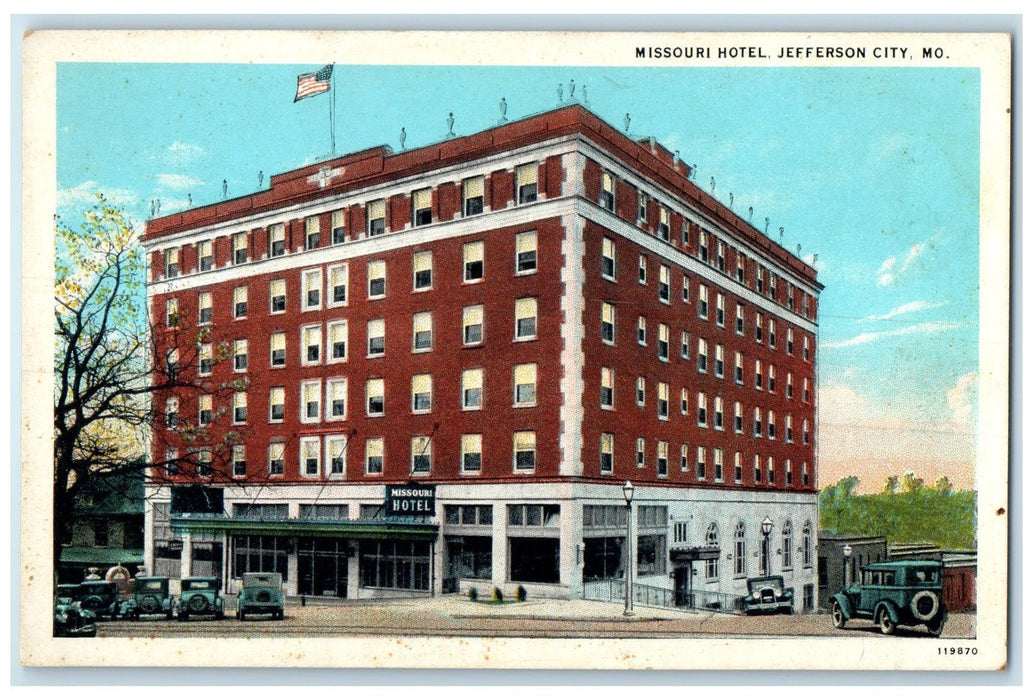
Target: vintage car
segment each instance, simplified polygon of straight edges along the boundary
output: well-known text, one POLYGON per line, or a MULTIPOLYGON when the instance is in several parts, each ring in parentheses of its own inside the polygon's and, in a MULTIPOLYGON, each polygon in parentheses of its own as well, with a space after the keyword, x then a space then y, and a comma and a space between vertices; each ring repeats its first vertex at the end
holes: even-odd
POLYGON ((238 596, 236 617, 243 622, 249 614, 269 615, 274 619, 282 619, 284 615, 284 599, 282 591, 282 581, 280 573, 244 573, 242 577, 242 586, 238 596))
POLYGON ((940 636, 948 615, 942 597, 942 564, 937 561, 903 560, 880 562, 863 567, 861 581, 847 586, 829 599, 833 625, 837 628, 843 628, 846 622, 854 618, 874 620, 883 634, 893 634, 899 625, 911 626, 924 625, 932 636, 940 636))
POLYGON ((794 596, 793 588, 785 588, 783 576, 777 575, 772 575, 763 577, 751 578, 747 580, 747 595, 743 597, 742 604, 744 612, 748 615, 767 613, 782 613, 793 614, 794 596))
POLYGON ((188 620, 190 616, 195 615, 213 616, 217 619, 222 619, 224 615, 224 603, 220 593, 221 581, 215 577, 189 577, 181 580, 181 589, 179 597, 174 606, 175 613, 180 621, 188 620))
POLYGON ((174 597, 170 593, 170 582, 167 577, 149 576, 139 576, 133 580, 131 597, 123 601, 121 610, 122 618, 130 620, 138 620, 144 615, 163 615, 168 619, 172 619, 174 607, 174 597))
POLYGON ((121 606, 116 585, 113 583, 102 580, 87 580, 78 585, 77 598, 82 609, 91 611, 98 619, 108 616, 112 621, 118 618, 121 606))
POLYGON ((57 588, 54 601, 53 637, 95 637, 97 633, 96 616, 91 611, 83 609, 77 599, 79 588, 78 584, 59 584, 57 588))

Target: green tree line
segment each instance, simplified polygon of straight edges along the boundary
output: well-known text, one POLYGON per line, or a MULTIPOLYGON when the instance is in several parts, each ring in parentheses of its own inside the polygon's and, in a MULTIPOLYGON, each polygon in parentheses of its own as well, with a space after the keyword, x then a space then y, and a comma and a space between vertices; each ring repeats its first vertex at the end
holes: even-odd
POLYGON ((857 477, 847 477, 819 492, 819 520, 821 529, 832 534, 854 534, 886 537, 889 543, 931 543, 947 549, 973 549, 976 544, 976 503, 974 491, 955 491, 945 476, 940 478, 930 487, 911 472, 907 472, 901 477, 889 476, 881 493, 855 494, 859 481, 857 477))

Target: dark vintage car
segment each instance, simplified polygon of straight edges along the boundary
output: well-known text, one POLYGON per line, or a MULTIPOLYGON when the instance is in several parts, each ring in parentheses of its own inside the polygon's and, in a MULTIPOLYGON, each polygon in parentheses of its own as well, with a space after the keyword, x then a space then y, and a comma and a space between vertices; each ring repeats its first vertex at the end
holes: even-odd
POLYGON ((163 615, 168 619, 172 619, 175 599, 170 593, 170 582, 167 577, 149 576, 140 576, 133 580, 131 597, 122 602, 121 613, 124 619, 138 620, 145 615, 163 615))
POLYGON ((874 620, 883 634, 893 634, 897 627, 924 625, 932 636, 939 636, 942 632, 947 616, 942 594, 942 564, 937 561, 903 560, 874 563, 862 568, 861 581, 847 586, 829 599, 833 625, 842 629, 851 618, 874 620))
POLYGON ((96 616, 90 610, 83 610, 77 598, 80 587, 76 584, 62 584, 57 586, 54 602, 53 637, 95 637, 97 633, 96 616))
POLYGON ((182 621, 188 620, 190 616, 204 615, 222 619, 224 615, 224 603, 220 593, 221 583, 217 577, 190 577, 182 579, 180 595, 174 607, 178 619, 182 621))
POLYGON ((269 615, 274 619, 282 619, 284 615, 284 599, 282 591, 282 581, 280 573, 244 573, 242 579, 242 586, 238 596, 236 617, 241 620, 245 620, 248 615, 258 614, 263 615, 269 615))
POLYGON ((121 606, 116 585, 113 583, 102 580, 87 580, 78 585, 77 598, 82 609, 91 611, 98 620, 106 616, 113 620, 118 618, 121 606))
POLYGON ((785 588, 783 576, 777 575, 772 575, 763 577, 751 578, 747 580, 747 594, 742 601, 743 610, 748 615, 767 613, 776 613, 793 614, 794 594, 793 588, 785 588))

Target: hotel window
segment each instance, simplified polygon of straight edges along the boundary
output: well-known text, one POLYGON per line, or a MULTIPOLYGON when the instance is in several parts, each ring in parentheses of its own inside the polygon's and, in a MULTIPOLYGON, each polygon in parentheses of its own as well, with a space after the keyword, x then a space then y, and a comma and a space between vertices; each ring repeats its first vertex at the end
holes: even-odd
POLYGON ((602 261, 601 274, 603 278, 611 281, 615 281, 616 273, 616 251, 614 242, 610 239, 602 238, 602 261))
POLYGON ((768 413, 768 438, 772 440, 775 439, 775 416, 774 412, 769 410, 768 413))
POLYGON ((602 433, 600 437, 600 474, 611 474, 613 471, 613 461, 614 437, 612 433, 602 433))
POLYGON ((213 246, 212 241, 208 240, 199 242, 197 248, 197 253, 199 261, 199 271, 207 271, 213 269, 213 246))
POLYGON ((368 416, 382 416, 385 412, 384 387, 384 379, 380 378, 373 378, 366 381, 366 411, 368 416))
POLYGON ((705 262, 708 262, 708 234, 702 228, 699 230, 698 245, 698 255, 699 259, 705 262))
POLYGON ((689 243, 689 222, 684 220, 682 227, 682 244, 687 247, 689 243))
POLYGON ((697 480, 703 480, 706 478, 706 449, 702 446, 698 446, 697 451, 697 480))
POLYGON ((682 301, 685 303, 689 303, 690 295, 690 279, 688 275, 683 275, 682 278, 683 283, 682 286, 682 301))
POLYGON ((432 312, 422 312, 413 315, 412 346, 413 352, 426 352, 432 350, 433 324, 432 312))
POLYGON ((759 263, 755 263, 755 284, 757 292, 763 292, 764 286, 764 269, 759 263))
POLYGON ((744 256, 740 253, 736 253, 736 280, 743 285, 745 277, 744 260, 744 256))
POLYGON ((212 307, 212 296, 210 292, 200 292, 198 296, 198 323, 204 325, 211 324, 213 314, 212 307))
POLYGON ((305 244, 306 250, 311 250, 319 247, 320 237, 320 224, 318 216, 311 216, 305 218, 305 244))
POLYGON ((802 485, 806 486, 809 485, 810 478, 809 474, 808 465, 805 461, 802 466, 802 485))
POLYGON ((774 484, 775 479, 774 464, 773 457, 768 456, 767 461, 767 483, 774 484))
POLYGON ((723 328, 725 325, 725 295, 721 293, 717 293, 716 298, 716 326, 723 328))
POLYGON ((643 223, 647 220, 648 208, 648 197, 645 192, 639 192, 638 197, 638 201, 637 218, 639 223, 643 223))
POLYGON ((645 404, 645 377, 638 377, 636 381, 636 404, 642 408, 645 404))
POLYGON ((639 255, 639 269, 638 278, 639 284, 645 285, 647 281, 647 261, 645 255, 639 255))
POLYGON ((737 401, 734 404, 734 430, 736 434, 742 434, 744 430, 743 408, 741 402, 737 401))
POLYGON ((662 382, 658 384, 657 393, 657 415, 660 420, 667 420, 669 415, 669 385, 662 382))
POLYGON ((734 535, 734 551, 733 555, 734 573, 736 577, 741 577, 746 575, 746 553, 745 530, 745 524, 740 521, 736 527, 734 535))
POLYGON ((180 271, 179 262, 179 248, 164 250, 164 260, 165 278, 173 278, 178 276, 180 271))
POLYGON ((641 437, 636 439, 636 468, 643 468, 645 464, 645 439, 641 437))
POLYGON ((345 242, 346 238, 346 234, 344 218, 345 212, 342 210, 334 210, 331 215, 332 241, 333 244, 340 244, 345 242))
POLYGON ((330 351, 329 362, 342 362, 347 360, 348 344, 347 346, 348 326, 347 320, 340 320, 331 322, 327 324, 327 340, 330 351))
POLYGON ((195 453, 196 457, 197 473, 200 476, 210 476, 212 473, 212 453, 210 449, 206 448, 198 448, 195 453))
POLYGON ((689 408, 688 388, 682 388, 680 398, 680 410, 682 415, 687 415, 689 408))
POLYGON ((238 424, 246 423, 247 415, 247 396, 246 392, 235 392, 233 396, 233 423, 238 424))
POLYGON ((661 302, 666 303, 670 303, 670 268, 665 266, 659 266, 659 276, 658 295, 661 302))
POLYGON ((535 339, 537 332, 537 300, 534 298, 522 298, 515 301, 515 336, 516 340, 526 340, 535 339))
POLYGON ((793 398, 792 374, 791 372, 787 373, 786 384, 786 398, 789 399, 793 398))
POLYGON ((792 416, 788 414, 785 418, 785 440, 788 444, 793 442, 793 437, 792 416))
POLYGON ((461 436, 461 448, 462 472, 476 472, 481 469, 482 461, 482 434, 465 434, 461 436))
POLYGON ((532 431, 518 431, 513 433, 514 469, 517 471, 527 471, 534 470, 536 463, 536 433, 532 431))
POLYGON ((792 526, 790 521, 786 521, 782 531, 782 569, 792 569, 792 551, 793 547, 792 540, 792 526))
POLYGON ((773 394, 775 390, 775 370, 773 364, 769 364, 768 371, 768 391, 773 394))
POLYGON ((610 345, 614 345, 615 333, 616 307, 610 303, 602 302, 601 309, 601 335, 603 342, 610 345))
POLYGON ((178 397, 172 396, 167 398, 166 402, 165 417, 165 423, 168 428, 175 428, 178 423, 179 401, 178 397))
POLYGON ((320 309, 321 305, 322 272, 319 268, 314 270, 307 270, 302 272, 302 310, 320 309))
POLYGON ((715 344, 715 376, 719 378, 724 378, 724 346, 720 344, 715 344))
POLYGON ((701 373, 706 373, 708 365, 708 342, 701 337, 698 341, 698 371, 701 373))
POLYGON ((269 227, 269 257, 283 256, 286 252, 285 231, 285 224, 275 224, 269 227))
POLYGON ((532 231, 517 234, 515 238, 515 270, 516 274, 530 274, 535 272, 537 268, 537 236, 536 232, 532 231))
POLYGON ((637 334, 638 345, 645 346, 647 342, 647 323, 645 317, 639 315, 638 319, 637 334))
POLYGON ((484 206, 484 177, 476 177, 467 179, 463 181, 463 209, 465 217, 482 213, 484 206))
POLYGON ((299 441, 299 457, 303 476, 318 476, 320 473, 320 438, 317 436, 313 437, 301 437, 299 441))
POLYGON ((476 345, 483 342, 483 306, 479 305, 464 307, 463 312, 463 345, 476 345))
POLYGON ((666 478, 668 474, 668 445, 667 441, 659 441, 657 447, 657 458, 656 462, 657 474, 658 478, 666 478))
POLYGON ((736 303, 736 334, 742 336, 744 333, 744 310, 742 304, 736 303))
POLYGON ((320 363, 322 341, 321 326, 318 325, 304 326, 301 330, 302 345, 301 359, 302 365, 309 365, 320 363))
MULTIPOLYGON (((717 524, 712 522, 709 526, 705 534, 705 542, 708 549, 717 549, 719 546, 719 534, 717 524)), ((706 563, 705 573, 706 579, 712 581, 718 578, 720 558, 716 559, 709 559, 706 563)))
POLYGON ((413 253, 413 290, 426 290, 432 287, 432 251, 419 251, 413 253))
POLYGON ((714 397, 714 428, 717 430, 723 430, 723 397, 714 397))
POLYGON ((754 416, 754 437, 761 437, 763 428, 762 419, 762 413, 760 407, 755 407, 754 416))
POLYGON ((665 241, 670 241, 670 224, 669 219, 670 215, 669 210, 664 207, 659 207, 659 221, 657 233, 660 238, 665 241))
POLYGON ((803 565, 805 569, 813 565, 812 552, 813 543, 812 538, 812 527, 810 521, 807 521, 802 528, 802 543, 803 565))
POLYGON ((335 477, 342 477, 345 472, 347 440, 344 436, 327 436, 325 440, 326 460, 328 471, 328 476, 335 477))
POLYGON ((432 211, 431 188, 425 188, 412 192, 413 216, 413 226, 423 226, 432 223, 432 211))
POLYGON ((681 336, 681 347, 680 354, 683 359, 689 359, 689 354, 690 334, 686 331, 682 331, 681 336))
POLYGON ((245 286, 239 286, 234 289, 233 298, 233 315, 235 319, 241 319, 246 318, 248 309, 248 301, 247 297, 248 288, 245 286))
POLYGON ((614 371, 612 368, 604 367, 601 370, 601 395, 600 399, 602 408, 611 410, 614 406, 614 371))
POLYGON ((204 343, 200 345, 199 352, 199 375, 206 376, 211 374, 213 363, 213 347, 211 343, 204 343))
POLYGON ((723 481, 723 448, 714 448, 714 480, 718 482, 723 481))
POLYGON ((786 336, 786 353, 792 356, 794 347, 793 340, 793 332, 792 327, 787 327, 786 336))
POLYGON ((757 484, 761 483, 762 479, 761 462, 761 458, 759 455, 755 455, 754 460, 754 483, 757 484))
POLYGON ((530 163, 516 167, 517 202, 521 204, 535 201, 537 197, 538 187, 538 163, 530 163))
POLYGON ((283 313, 286 309, 286 287, 285 280, 281 279, 275 279, 270 282, 270 313, 283 313))
POLYGON ((366 207, 367 235, 371 237, 386 233, 386 205, 385 200, 381 199, 367 203, 366 207))
POLYGON ((805 335, 803 339, 803 359, 807 362, 810 358, 810 347, 809 336, 805 335))
POLYGON ((318 380, 302 382, 300 388, 301 401, 300 412, 300 420, 305 423, 319 422, 321 413, 320 407, 321 401, 321 385, 318 380))
POLYGON ((245 264, 248 260, 247 242, 248 243, 247 233, 237 233, 232 236, 233 261, 234 265, 245 264))
POLYGON ((281 442, 277 442, 269 444, 268 451, 268 471, 270 475, 283 475, 284 471, 284 459, 285 445, 281 442))
POLYGON ((411 404, 413 413, 426 413, 432 410, 432 374, 418 374, 412 376, 411 383, 411 404))
POLYGON ((198 397, 198 426, 208 426, 212 421, 212 395, 204 394, 198 397))
POLYGON ((347 396, 347 379, 343 378, 337 378, 333 379, 328 379, 326 383, 327 401, 327 420, 342 420, 346 419, 347 396))
POLYGON ((762 363, 760 360, 756 360, 755 365, 755 387, 758 391, 763 389, 763 374, 762 363))
POLYGON ((246 476, 246 466, 245 445, 233 445, 231 453, 232 469, 232 477, 239 478, 246 476))
POLYGON ((483 280, 484 276, 484 245, 483 240, 469 243, 463 245, 464 273, 464 282, 473 282, 483 280))
POLYGON ((769 273, 769 295, 771 299, 775 299, 777 295, 777 283, 778 277, 773 273, 769 273))
POLYGON ((802 427, 802 440, 803 444, 809 444, 810 440, 809 425, 809 421, 804 419, 802 427))
POLYGON ((432 468, 432 441, 430 437, 426 436, 413 436, 411 440, 411 473, 430 473, 432 468))
POLYGON ((669 330, 667 325, 662 323, 658 325, 657 335, 658 339, 658 358, 665 362, 668 361, 669 355, 669 330))
POLYGON ((803 380, 803 386, 802 401, 805 403, 809 403, 810 399, 809 380, 806 376, 803 380))
POLYGON ((285 414, 285 391, 284 387, 271 387, 269 394, 269 422, 274 423, 283 421, 285 414))
POLYGON ((698 314, 700 318, 706 319, 708 315, 708 290, 706 286, 700 283, 699 287, 699 291, 698 314))
POLYGON ((386 263, 382 259, 368 262, 367 269, 368 297, 371 299, 383 298, 386 294, 386 263))
POLYGON ((689 466, 689 445, 685 443, 681 444, 680 459, 680 469, 682 473, 688 472, 689 466))
POLYGON ((332 307, 345 305, 347 302, 347 274, 348 270, 347 265, 336 265, 328 268, 328 301, 327 306, 332 307))
POLYGON ((791 310, 795 310, 794 297, 794 289, 792 283, 787 283, 786 302, 786 306, 791 310))
POLYGON ((738 484, 742 482, 743 469, 742 464, 742 453, 737 451, 734 455, 734 482, 738 484))
POLYGON ((180 324, 180 318, 178 306, 178 300, 174 298, 166 299, 166 325, 170 328, 177 328, 180 324))
POLYGON ((735 353, 734 381, 736 385, 743 385, 744 379, 743 357, 741 352, 737 351, 735 353))
POLYGON ((383 438, 377 437, 367 439, 365 453, 366 474, 382 474, 384 463, 384 445, 383 438))
POLYGON ((534 406, 536 402, 537 365, 533 363, 515 365, 513 369, 513 386, 514 406, 519 407, 534 406))
POLYGON ((707 402, 705 394, 702 392, 698 392, 697 413, 697 422, 699 427, 707 427, 708 423, 707 418, 707 402))
POLYGON ((774 349, 776 344, 776 328, 774 319, 769 319, 768 325, 769 343, 770 348, 774 349))
POLYGON ((723 242, 717 239, 715 246, 716 248, 716 263, 718 268, 721 272, 725 272, 725 246, 723 242))
POLYGON ((374 319, 367 322, 367 357, 380 357, 384 355, 385 351, 385 319, 374 319))
POLYGON ((600 206, 612 212, 615 211, 615 178, 610 172, 603 172, 601 185, 600 206))
POLYGON ((484 373, 483 369, 469 369, 463 370, 461 377, 462 403, 463 410, 478 410, 482 407, 483 397, 483 393, 484 373))

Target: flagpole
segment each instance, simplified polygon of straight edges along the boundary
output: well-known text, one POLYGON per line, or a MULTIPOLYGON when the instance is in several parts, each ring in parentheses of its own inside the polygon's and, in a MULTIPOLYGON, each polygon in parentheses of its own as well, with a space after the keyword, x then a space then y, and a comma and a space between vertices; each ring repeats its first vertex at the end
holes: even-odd
POLYGON ((335 113, 336 91, 336 83, 333 75, 331 72, 331 89, 330 112, 330 126, 331 148, 331 157, 335 156, 336 152, 335 147, 335 113))

